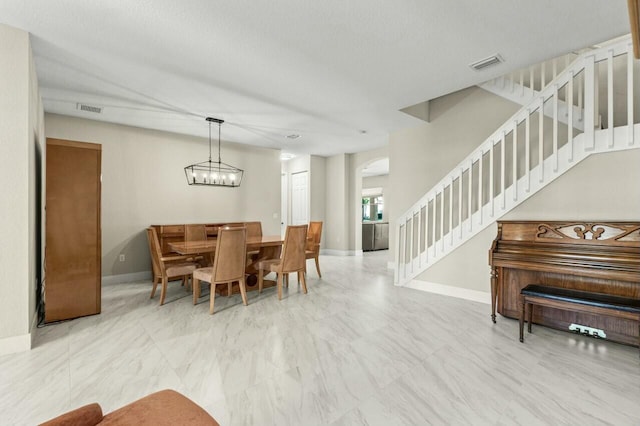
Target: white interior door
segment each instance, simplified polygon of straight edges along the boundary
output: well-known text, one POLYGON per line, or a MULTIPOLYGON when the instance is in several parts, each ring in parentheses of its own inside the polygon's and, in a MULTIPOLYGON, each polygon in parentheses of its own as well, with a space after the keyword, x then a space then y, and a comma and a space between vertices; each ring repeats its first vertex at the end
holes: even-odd
POLYGON ((288 173, 282 173, 281 176, 281 235, 284 237, 286 229, 288 222, 288 203, 289 199, 288 194, 288 173))
POLYGON ((308 171, 301 172, 292 174, 291 179, 291 224, 296 225, 307 224, 309 221, 309 208, 308 171))

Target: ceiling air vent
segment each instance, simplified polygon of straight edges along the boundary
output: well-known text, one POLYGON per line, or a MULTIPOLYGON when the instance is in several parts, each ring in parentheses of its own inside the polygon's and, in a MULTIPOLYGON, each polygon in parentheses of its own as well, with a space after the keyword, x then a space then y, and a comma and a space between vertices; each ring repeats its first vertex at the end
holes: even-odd
POLYGON ((498 54, 491 56, 475 62, 468 65, 474 70, 479 71, 491 66, 504 62, 504 59, 498 54))
POLYGON ((93 106, 80 103, 77 103, 77 109, 83 111, 89 112, 96 113, 100 114, 102 111, 102 107, 93 106))

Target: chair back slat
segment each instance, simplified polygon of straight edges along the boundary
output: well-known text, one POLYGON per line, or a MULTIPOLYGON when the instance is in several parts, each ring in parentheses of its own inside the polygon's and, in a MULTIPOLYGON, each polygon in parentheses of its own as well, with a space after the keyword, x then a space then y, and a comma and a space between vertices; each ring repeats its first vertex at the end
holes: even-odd
POLYGON ((281 266, 281 271, 285 273, 298 271, 304 269, 306 260, 305 255, 305 248, 307 235, 308 225, 304 225, 292 226, 288 226, 286 230, 284 243, 282 251, 281 266))
POLYGON ((247 230, 247 238, 249 239, 258 237, 262 237, 263 234, 262 231, 261 221, 256 221, 254 222, 245 222, 245 226, 247 230))
POLYGON ((238 280, 244 277, 246 261, 246 245, 247 231, 245 227, 238 227, 234 228, 220 227, 217 234, 216 255, 214 259, 213 272, 213 282, 226 282, 238 280))
POLYGON ((321 220, 316 222, 310 222, 308 232, 307 239, 306 250, 313 251, 319 251, 320 244, 321 240, 322 229, 323 223, 321 220))
POLYGON ((192 225, 185 225, 185 241, 202 241, 207 239, 206 225, 202 224, 194 224, 192 225))
POLYGON ((156 229, 150 226, 147 230, 147 234, 149 247, 153 270, 155 276, 162 276, 164 272, 164 264, 160 261, 161 255, 161 250, 159 241, 156 229))

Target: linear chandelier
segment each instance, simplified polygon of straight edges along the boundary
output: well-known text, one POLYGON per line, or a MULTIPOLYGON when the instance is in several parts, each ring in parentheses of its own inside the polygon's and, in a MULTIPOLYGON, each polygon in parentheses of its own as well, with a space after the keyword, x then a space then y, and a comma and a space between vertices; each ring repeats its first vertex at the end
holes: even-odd
POLYGON ((209 123, 209 157, 208 161, 203 162, 190 165, 184 168, 186 177, 189 185, 221 186, 222 187, 239 187, 242 180, 244 171, 238 168, 222 162, 220 152, 220 143, 221 125, 225 121, 217 118, 207 117, 206 119, 209 123), (212 139, 211 136, 211 123, 218 123, 218 161, 212 161, 211 150, 212 139))

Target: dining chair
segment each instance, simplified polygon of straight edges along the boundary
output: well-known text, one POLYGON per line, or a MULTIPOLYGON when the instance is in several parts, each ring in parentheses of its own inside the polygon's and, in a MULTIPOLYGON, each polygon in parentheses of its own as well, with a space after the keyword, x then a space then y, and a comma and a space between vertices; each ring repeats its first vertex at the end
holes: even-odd
POLYGON ((298 275, 298 282, 302 284, 303 292, 307 293, 305 274, 305 247, 308 225, 288 226, 286 230, 284 243, 282 250, 282 256, 278 259, 269 259, 259 261, 257 265, 258 272, 258 279, 259 293, 263 290, 264 273, 275 272, 277 275, 277 285, 278 299, 282 300, 282 289, 284 276, 296 271, 298 275))
MULTIPOLYGON (((247 229, 247 239, 250 239, 258 237, 262 237, 262 227, 260 221, 256 221, 252 222, 245 222, 244 225, 247 229)), ((247 251, 247 261, 248 263, 252 262, 256 258, 260 251, 258 250, 247 251)))
MULTIPOLYGON (((184 236, 186 242, 193 241, 203 241, 207 240, 207 235, 206 226, 203 224, 185 224, 184 236)), ((213 263, 214 252, 212 252, 205 256, 197 255, 191 260, 197 261, 201 267, 207 267, 212 265, 213 263)))
POLYGON ((210 283, 210 314, 214 313, 215 291, 216 284, 227 284, 228 288, 228 294, 231 295, 233 281, 238 281, 243 303, 246 307, 247 301, 245 278, 246 254, 246 237, 247 231, 245 227, 227 228, 222 227, 218 229, 216 248, 216 254, 212 267, 202 268, 196 269, 193 273, 193 303, 196 304, 197 300, 200 296, 200 282, 203 281, 210 283))
POLYGON ((308 232, 305 250, 305 259, 315 259, 315 263, 318 275, 321 279, 321 274, 319 264, 319 260, 320 246, 323 223, 321 220, 316 222, 310 222, 308 232))
POLYGON ((200 241, 207 240, 206 228, 204 224, 186 224, 185 227, 185 241, 200 241))
POLYGON ((183 285, 188 283, 194 270, 199 266, 196 262, 188 261, 189 256, 177 255, 163 256, 158 238, 156 229, 152 227, 146 229, 152 262, 153 276, 153 286, 150 298, 154 297, 158 284, 161 283, 160 305, 163 305, 165 300, 168 281, 178 277, 182 278, 183 285))

